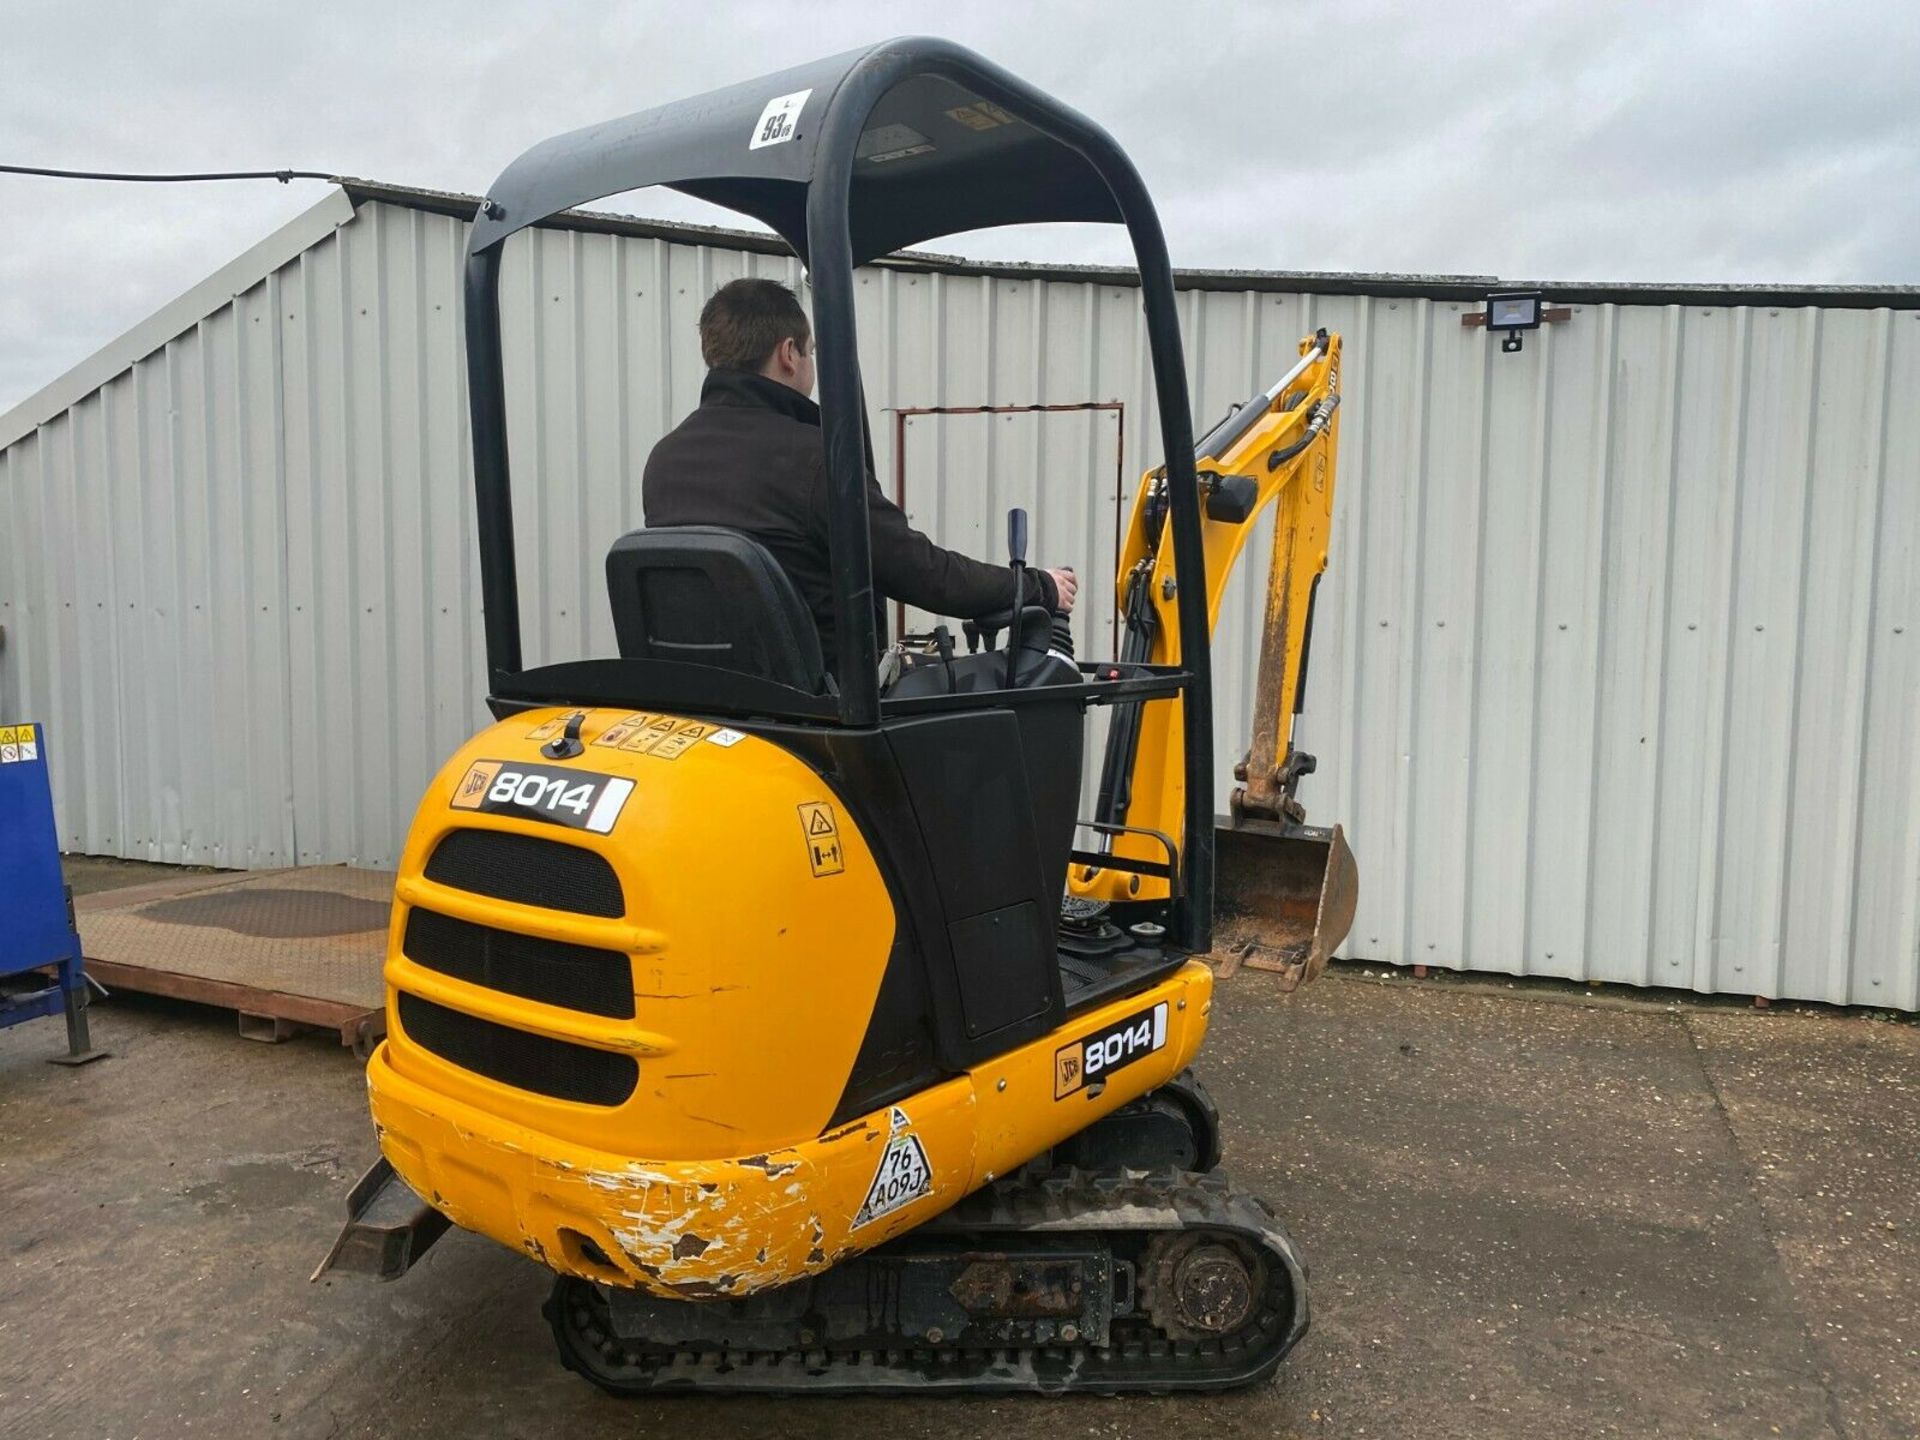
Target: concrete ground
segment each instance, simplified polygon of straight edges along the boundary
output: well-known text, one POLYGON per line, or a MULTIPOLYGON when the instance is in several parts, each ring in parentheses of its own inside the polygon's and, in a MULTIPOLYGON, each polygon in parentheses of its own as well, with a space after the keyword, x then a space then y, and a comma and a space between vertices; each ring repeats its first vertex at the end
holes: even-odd
POLYGON ((628 1436, 681 1426, 707 1436, 968 1437, 1118 1435, 1473 1437, 1920 1437, 1920 1027, 1828 1012, 1594 999, 1533 987, 1380 979, 1346 968, 1281 1004, 1255 974, 1222 983, 1203 1073, 1221 1103, 1231 1172, 1283 1214, 1313 1263, 1314 1328, 1272 1383, 1225 1396, 1166 1399, 613 1402, 559 1368, 538 1310, 548 1277, 530 1262, 468 1234, 451 1234, 401 1283, 306 1282, 334 1234, 347 1185, 374 1153, 358 1065, 328 1037, 263 1046, 237 1038, 231 1013, 128 998, 97 1006, 93 1032, 114 1058, 76 1071, 43 1063, 63 1047, 57 1021, 0 1032, 0 1427, 8 1437, 628 1436))

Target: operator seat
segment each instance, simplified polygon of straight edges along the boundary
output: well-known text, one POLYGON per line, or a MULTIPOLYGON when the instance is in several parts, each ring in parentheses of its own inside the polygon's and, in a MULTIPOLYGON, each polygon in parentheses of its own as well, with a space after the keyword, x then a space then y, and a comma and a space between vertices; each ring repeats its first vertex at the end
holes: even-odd
POLYGON ((675 526, 631 531, 614 542, 606 559, 609 598, 620 657, 665 660, 710 666, 763 678, 814 696, 832 692, 815 623, 788 575, 761 544, 741 532, 717 526, 675 526))

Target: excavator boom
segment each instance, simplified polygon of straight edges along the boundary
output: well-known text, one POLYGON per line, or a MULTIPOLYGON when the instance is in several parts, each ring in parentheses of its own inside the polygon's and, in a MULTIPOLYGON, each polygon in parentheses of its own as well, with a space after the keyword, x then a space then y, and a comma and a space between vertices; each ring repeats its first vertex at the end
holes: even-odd
MULTIPOLYGON (((1268 389, 1234 410, 1195 445, 1195 460, 1204 499, 1203 533, 1209 626, 1215 626, 1228 581, 1269 505, 1274 508, 1273 539, 1248 753, 1236 766, 1229 817, 1217 843, 1215 948, 1254 968, 1277 971, 1285 990, 1317 975, 1353 922, 1358 873, 1340 827, 1309 827, 1295 790, 1316 762, 1293 745, 1293 723, 1303 706, 1317 585, 1326 565, 1336 479, 1340 396, 1340 337, 1323 330, 1301 341, 1299 361, 1268 389)), ((1109 731, 1096 810, 1109 853, 1132 859, 1152 859, 1162 845, 1155 835, 1180 835, 1186 779, 1178 698, 1119 707, 1109 731)), ((1172 558, 1164 537, 1167 502, 1163 472, 1155 471, 1140 485, 1122 550, 1116 599, 1125 625, 1121 661, 1177 665, 1180 661, 1172 558)), ((1168 882, 1086 864, 1070 876, 1075 894, 1106 900, 1150 898, 1168 882)))

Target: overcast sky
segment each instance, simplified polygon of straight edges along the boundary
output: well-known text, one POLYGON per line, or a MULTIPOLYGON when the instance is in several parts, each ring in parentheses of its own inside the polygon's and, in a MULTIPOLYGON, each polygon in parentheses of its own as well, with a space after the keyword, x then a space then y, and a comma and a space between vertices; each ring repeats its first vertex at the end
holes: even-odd
MULTIPOLYGON (((441 189, 479 191, 518 151, 551 134, 904 32, 942 34, 972 47, 1100 120, 1131 153, 1156 197, 1178 266, 1473 273, 1516 279, 1904 284, 1920 282, 1920 13, 1911 0, 1763 3, 1384 3, 954 0, 544 0, 526 4, 377 0, 168 4, 153 0, 8 0, 0 107, 0 162, 117 170, 305 168, 441 189)), ((322 196, 318 183, 124 186, 0 176, 0 412, 7 409, 322 196)), ((937 247, 977 255, 1076 260, 1124 259, 1123 242, 1094 226, 1053 233, 1015 232, 937 247)), ((625 197, 617 209, 671 218, 717 218, 668 193, 625 197)))

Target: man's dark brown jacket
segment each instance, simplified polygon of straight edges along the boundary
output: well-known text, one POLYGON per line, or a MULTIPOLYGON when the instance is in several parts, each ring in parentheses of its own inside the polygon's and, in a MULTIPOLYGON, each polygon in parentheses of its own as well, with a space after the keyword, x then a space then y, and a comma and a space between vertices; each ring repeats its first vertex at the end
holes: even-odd
MULTIPOLYGON (((647 526, 718 525, 742 531, 765 546, 794 582, 816 621, 829 671, 837 665, 828 552, 827 489, 818 405, 794 389, 756 373, 716 369, 706 375, 699 408, 655 446, 644 468, 642 498, 647 526)), ((878 634, 887 633, 879 597, 901 601, 937 615, 969 619, 1009 607, 1013 597, 1011 568, 984 563, 938 546, 915 528, 869 474, 867 490, 878 634)), ((1026 603, 1056 604, 1053 578, 1042 569, 1028 569, 1026 603)))

